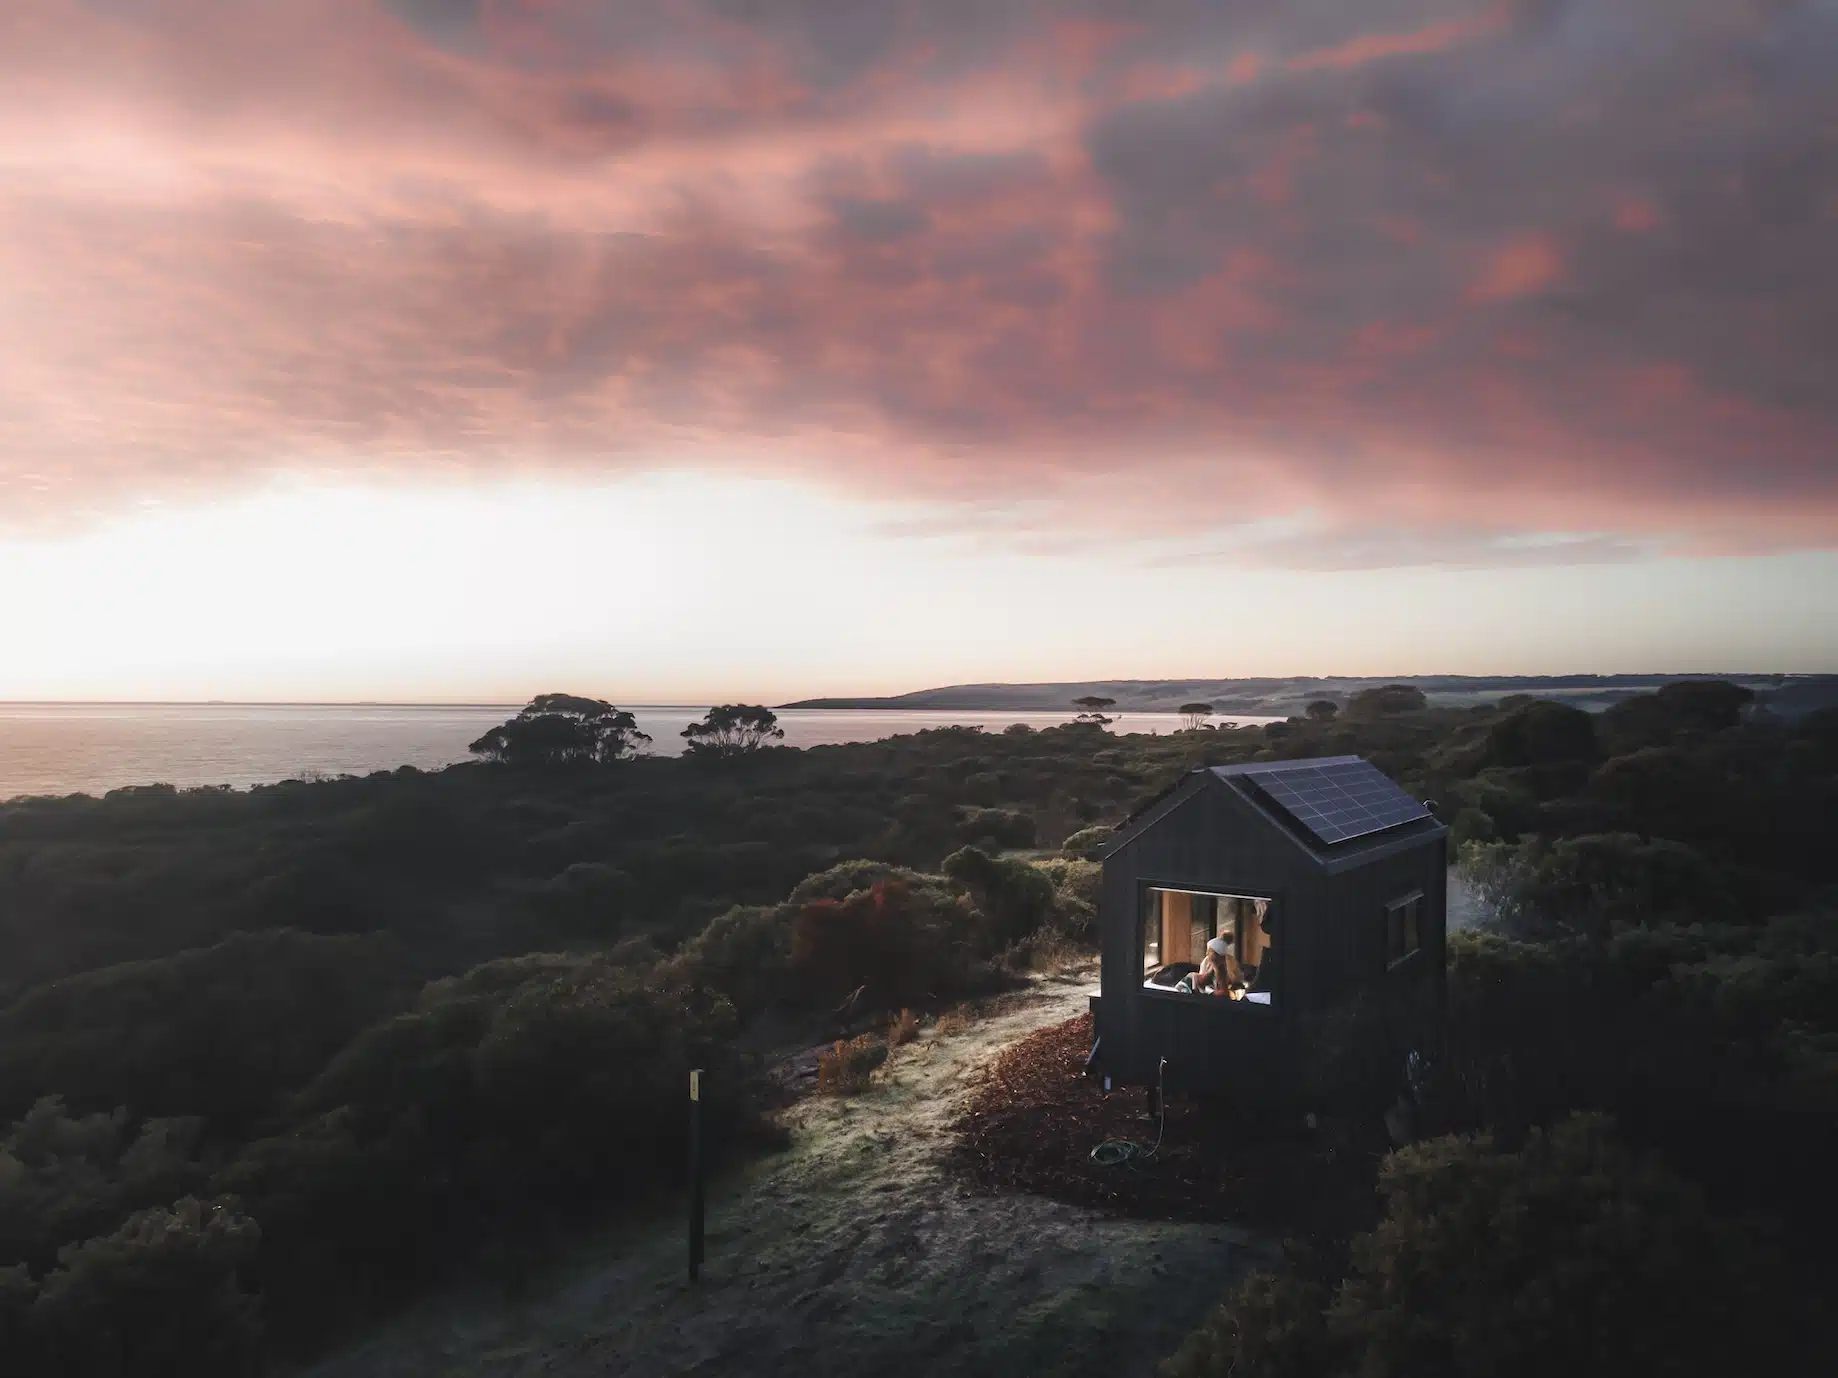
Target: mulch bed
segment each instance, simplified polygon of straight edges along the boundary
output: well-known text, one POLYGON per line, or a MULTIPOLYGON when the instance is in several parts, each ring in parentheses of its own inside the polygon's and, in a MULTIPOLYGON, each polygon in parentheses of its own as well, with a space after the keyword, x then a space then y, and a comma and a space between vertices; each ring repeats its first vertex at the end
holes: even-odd
POLYGON ((1369 1225, 1375 1214, 1374 1177, 1384 1146, 1346 1126, 1330 1125, 1311 1132, 1299 1119, 1293 1124, 1248 1116, 1220 1103, 1169 1095, 1161 1145, 1152 1157, 1109 1167, 1092 1162, 1090 1153, 1099 1143, 1116 1138, 1153 1146, 1157 1130, 1142 1087, 1103 1092, 1100 1081, 1081 1072, 1093 1038, 1089 1014, 1037 1031, 1008 1048, 990 1064, 959 1125, 954 1164, 973 1183, 987 1190, 1022 1191, 1144 1218, 1233 1221, 1320 1239, 1340 1239, 1369 1225))

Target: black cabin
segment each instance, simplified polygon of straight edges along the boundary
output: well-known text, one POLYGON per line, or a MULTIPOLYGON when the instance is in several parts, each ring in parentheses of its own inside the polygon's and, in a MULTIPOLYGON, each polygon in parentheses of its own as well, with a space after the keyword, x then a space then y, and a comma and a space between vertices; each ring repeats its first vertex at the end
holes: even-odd
POLYGON ((1092 1000, 1096 1038, 1089 1070, 1110 1085, 1154 1086, 1164 1057, 1166 1089, 1225 1094, 1249 1104, 1281 1101, 1318 1016, 1365 992, 1392 1006, 1439 1017, 1444 991, 1447 830, 1422 803, 1357 755, 1197 769, 1124 822, 1104 853, 1101 924, 1102 994, 1092 1000))

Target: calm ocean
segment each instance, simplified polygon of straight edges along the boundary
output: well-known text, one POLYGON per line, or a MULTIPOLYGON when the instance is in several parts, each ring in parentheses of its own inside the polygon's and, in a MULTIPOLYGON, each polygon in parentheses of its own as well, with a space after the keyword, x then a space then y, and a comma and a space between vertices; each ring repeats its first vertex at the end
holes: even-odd
MULTIPOLYGON (((0 800, 20 795, 102 793, 119 786, 163 782, 183 788, 201 785, 246 786, 317 775, 361 774, 407 765, 429 770, 468 759, 467 744, 516 712, 518 706, 216 705, 0 704, 0 800)), ((1016 721, 1042 727, 1070 720, 1069 712, 944 713, 912 710, 786 710, 778 714, 787 745, 801 747, 877 739, 955 723, 996 731, 1016 721)), ((682 727, 702 716, 706 707, 643 706, 632 709, 655 754, 678 754, 682 727)), ((1120 714, 1112 731, 1167 733, 1179 724, 1173 713, 1120 714)), ((1245 724, 1270 718, 1238 717, 1245 724)))

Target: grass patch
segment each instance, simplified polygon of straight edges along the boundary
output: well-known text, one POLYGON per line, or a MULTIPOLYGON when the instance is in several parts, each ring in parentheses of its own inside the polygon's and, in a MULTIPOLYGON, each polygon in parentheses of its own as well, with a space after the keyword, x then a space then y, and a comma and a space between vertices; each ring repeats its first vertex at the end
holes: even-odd
POLYGON ((960 1035, 968 1031, 976 1021, 973 1012, 963 1005, 958 1005, 938 1016, 933 1027, 934 1038, 948 1038, 960 1035))

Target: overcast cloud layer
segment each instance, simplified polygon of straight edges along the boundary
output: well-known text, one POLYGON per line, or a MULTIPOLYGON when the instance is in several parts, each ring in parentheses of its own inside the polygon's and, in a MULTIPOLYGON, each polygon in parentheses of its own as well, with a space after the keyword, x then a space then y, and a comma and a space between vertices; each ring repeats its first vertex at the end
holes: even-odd
POLYGON ((1830 0, 1517 0, 1495 5, 1416 0, 1137 0, 1129 6, 1008 0, 7 0, 0 8, 0 529, 49 531, 146 498, 180 502, 280 470, 392 476, 624 471, 688 464, 807 476, 873 496, 923 499, 1000 530, 1023 498, 1035 535, 1176 533, 1197 553, 1254 548, 1277 562, 1323 567, 1622 559, 1653 549, 1730 553, 1838 545, 1838 4, 1830 0))

